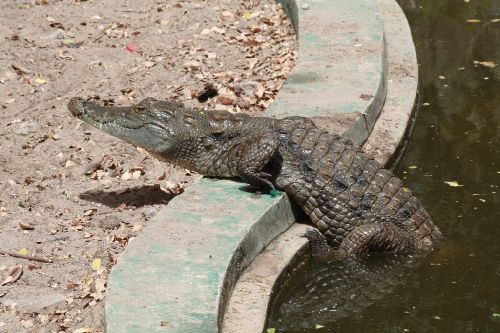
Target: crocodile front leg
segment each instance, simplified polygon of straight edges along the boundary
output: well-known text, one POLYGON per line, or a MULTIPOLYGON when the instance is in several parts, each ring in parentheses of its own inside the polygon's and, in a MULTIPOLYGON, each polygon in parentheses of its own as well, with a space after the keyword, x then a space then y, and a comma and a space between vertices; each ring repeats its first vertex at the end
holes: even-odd
POLYGON ((267 164, 269 163, 276 152, 278 147, 278 141, 275 133, 271 132, 265 133, 256 133, 248 136, 244 143, 239 145, 234 154, 234 157, 237 162, 237 174, 244 182, 261 188, 266 191, 273 190, 275 189, 274 185, 269 179, 272 175, 262 171, 267 164))

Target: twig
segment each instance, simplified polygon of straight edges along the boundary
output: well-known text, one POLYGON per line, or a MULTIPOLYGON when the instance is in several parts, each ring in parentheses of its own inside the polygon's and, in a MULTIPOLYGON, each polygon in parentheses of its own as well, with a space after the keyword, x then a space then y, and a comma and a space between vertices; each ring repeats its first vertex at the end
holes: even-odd
POLYGON ((52 263, 52 261, 53 260, 44 258, 28 255, 22 255, 15 252, 6 251, 0 250, 0 255, 5 255, 23 259, 31 260, 41 262, 48 263, 52 263))

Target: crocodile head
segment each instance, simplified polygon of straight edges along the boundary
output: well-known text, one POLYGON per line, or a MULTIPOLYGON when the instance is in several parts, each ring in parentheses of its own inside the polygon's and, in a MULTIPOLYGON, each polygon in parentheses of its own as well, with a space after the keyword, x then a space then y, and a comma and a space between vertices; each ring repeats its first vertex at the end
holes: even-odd
MULTIPOLYGON (((245 137, 264 126, 243 126, 251 117, 244 114, 234 114, 224 111, 213 111, 207 112, 203 110, 186 108, 181 104, 169 101, 160 101, 153 98, 147 98, 138 104, 127 107, 119 107, 101 106, 81 98, 73 98, 69 101, 68 110, 77 118, 111 135, 121 139, 133 145, 144 149, 159 159, 193 170, 206 175, 219 176, 234 176, 229 170, 229 163, 221 163, 228 159, 224 157, 229 153, 230 147, 238 146, 245 137)), ((269 120, 265 126, 271 126, 269 120)))
POLYGON ((168 152, 174 141, 179 139, 179 130, 183 128, 176 125, 176 107, 179 108, 179 104, 171 103, 167 106, 158 107, 158 104, 166 103, 149 98, 136 105, 129 107, 108 107, 97 105, 96 103, 76 97, 70 100, 68 104, 68 108, 73 115, 79 119, 105 132, 121 139, 131 144, 142 148, 155 155, 167 158, 168 152))

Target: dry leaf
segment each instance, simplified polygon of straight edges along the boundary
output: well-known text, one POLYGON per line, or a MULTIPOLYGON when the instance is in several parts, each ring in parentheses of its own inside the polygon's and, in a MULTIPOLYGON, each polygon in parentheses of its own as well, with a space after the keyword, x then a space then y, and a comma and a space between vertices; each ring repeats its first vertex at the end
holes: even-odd
POLYGON ((256 88, 255 92, 255 96, 259 98, 262 98, 264 94, 265 90, 265 87, 263 83, 259 82, 256 88))
POLYGON ((137 232, 143 229, 143 226, 140 224, 135 224, 132 229, 134 232, 137 232))
POLYGON ((245 12, 242 16, 245 20, 249 20, 252 16, 252 13, 250 12, 245 12))
POLYGON ((491 61, 478 61, 474 60, 473 63, 476 65, 480 65, 489 68, 494 68, 498 65, 495 62, 491 61))
POLYGON ((23 272, 23 266, 19 265, 14 265, 9 268, 7 272, 7 276, 6 277, 2 283, 2 285, 4 285, 15 282, 16 281, 20 278, 23 272))
POLYGON ((43 77, 39 77, 35 79, 35 83, 39 84, 37 85, 42 85, 46 83, 48 81, 42 78, 43 77))
POLYGON ((452 187, 463 187, 464 185, 457 183, 459 182, 453 181, 445 181, 446 184, 452 187))
POLYGON ((95 270, 99 269, 101 266, 102 262, 100 258, 96 258, 92 261, 91 266, 93 270, 95 270))
POLYGON ((192 61, 188 61, 183 64, 183 67, 188 68, 196 69, 200 67, 200 63, 199 62, 195 60, 190 60, 192 61))
POLYGON ((95 286, 96 292, 100 294, 104 292, 106 290, 105 283, 106 285, 106 280, 101 278, 97 278, 95 281, 95 286))
POLYGON ((469 19, 465 21, 468 23, 479 23, 482 21, 479 19, 469 19))
POLYGON ((120 178, 122 180, 126 181, 132 179, 132 175, 133 176, 131 172, 128 171, 123 174, 122 175, 120 178))
POLYGON ((32 226, 28 224, 20 223, 19 224, 20 228, 23 230, 33 230, 36 229, 32 226))
POLYGON ((93 333, 94 331, 94 329, 92 328, 80 328, 75 330, 74 329, 73 333, 93 333))

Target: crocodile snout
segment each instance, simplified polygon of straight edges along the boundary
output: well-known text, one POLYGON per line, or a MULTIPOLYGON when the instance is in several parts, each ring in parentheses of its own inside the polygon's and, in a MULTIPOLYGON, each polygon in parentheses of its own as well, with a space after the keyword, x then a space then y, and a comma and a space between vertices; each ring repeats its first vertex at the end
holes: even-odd
POLYGON ((83 104, 85 100, 79 97, 74 97, 72 98, 71 98, 68 104, 68 108, 71 113, 76 117, 80 117, 81 116, 85 113, 83 104))

